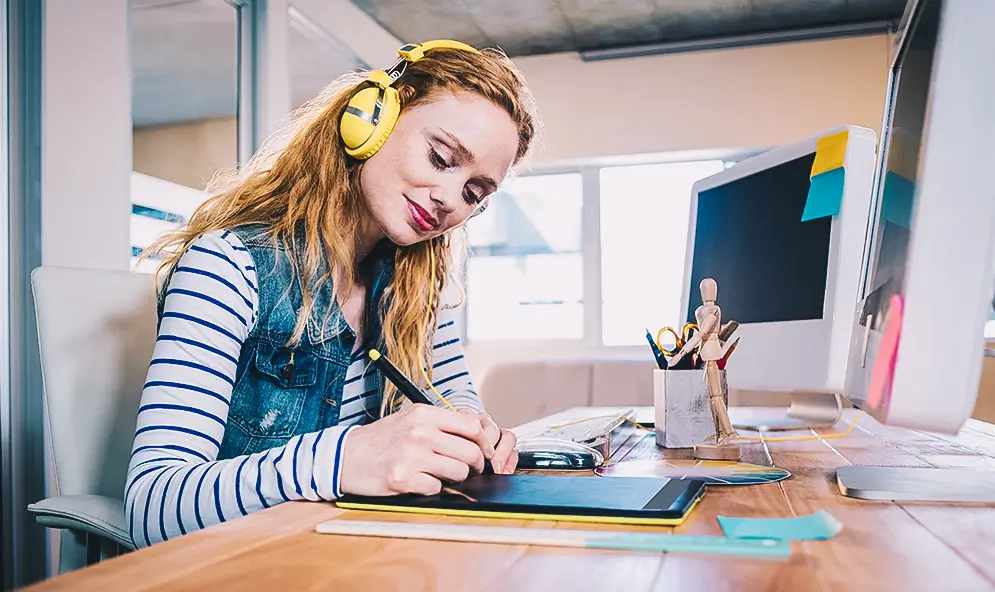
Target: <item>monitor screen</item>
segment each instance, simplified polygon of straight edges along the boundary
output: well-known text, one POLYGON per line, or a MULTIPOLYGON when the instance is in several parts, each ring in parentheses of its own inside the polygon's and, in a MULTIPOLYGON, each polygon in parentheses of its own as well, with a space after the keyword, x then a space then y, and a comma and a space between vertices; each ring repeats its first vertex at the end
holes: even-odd
POLYGON ((907 263, 911 223, 914 210, 915 187, 938 28, 940 3, 934 0, 926 0, 908 31, 908 41, 902 54, 897 57, 892 82, 892 92, 889 103, 890 123, 884 130, 882 166, 878 173, 877 216, 872 238, 870 263, 864 293, 865 299, 860 320, 862 326, 870 321, 872 328, 880 329, 885 317, 886 308, 893 294, 904 294, 904 277, 907 263))
POLYGON ((699 282, 706 277, 714 278, 718 286, 718 304, 722 307, 724 319, 747 323, 761 323, 823 319, 832 219, 828 217, 802 222, 815 154, 812 153, 699 193, 697 203, 688 312, 688 321, 693 323, 695 309, 701 305, 699 282))

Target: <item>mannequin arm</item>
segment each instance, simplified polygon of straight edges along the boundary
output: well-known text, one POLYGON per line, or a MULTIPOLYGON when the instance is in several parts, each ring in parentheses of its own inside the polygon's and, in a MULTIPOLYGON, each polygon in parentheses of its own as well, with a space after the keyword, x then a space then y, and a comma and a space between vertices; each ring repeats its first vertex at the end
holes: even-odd
POLYGON ((685 344, 678 353, 673 356, 668 363, 668 367, 675 365, 686 355, 695 349, 699 344, 701 340, 701 335, 706 334, 713 328, 716 323, 717 319, 716 315, 710 314, 699 326, 699 331, 694 334, 685 344))

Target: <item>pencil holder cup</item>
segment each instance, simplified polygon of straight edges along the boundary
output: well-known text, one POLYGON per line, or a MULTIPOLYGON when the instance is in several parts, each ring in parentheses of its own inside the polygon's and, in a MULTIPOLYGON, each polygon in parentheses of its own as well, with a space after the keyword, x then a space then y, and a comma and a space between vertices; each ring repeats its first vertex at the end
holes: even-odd
MULTIPOLYGON (((703 369, 685 370, 670 370, 654 369, 655 438, 658 445, 665 448, 690 448, 705 441, 715 434, 715 424, 710 407, 708 389, 703 369)), ((728 406, 728 390, 725 370, 719 370, 724 400, 728 406)))

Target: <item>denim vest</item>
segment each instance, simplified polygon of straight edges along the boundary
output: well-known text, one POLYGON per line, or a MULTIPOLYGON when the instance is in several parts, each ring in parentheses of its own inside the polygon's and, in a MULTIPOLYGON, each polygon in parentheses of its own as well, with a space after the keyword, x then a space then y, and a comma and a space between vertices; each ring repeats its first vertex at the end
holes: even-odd
MULTIPOLYGON (((225 432, 217 458, 221 460, 262 451, 283 445, 294 436, 338 425, 346 371, 353 357, 356 335, 344 320, 333 297, 330 282, 326 282, 316 296, 306 331, 296 346, 288 347, 302 301, 300 284, 293 279, 287 251, 274 245, 272 239, 261 235, 259 227, 241 227, 233 230, 247 248, 255 264, 259 291, 256 321, 241 348, 225 432)), ((364 319, 364 349, 374 346, 383 349, 381 321, 377 310, 385 289, 393 280, 395 246, 384 240, 364 264, 362 272, 369 281, 364 319)), ((382 397, 384 380, 377 370, 375 380, 382 397)))

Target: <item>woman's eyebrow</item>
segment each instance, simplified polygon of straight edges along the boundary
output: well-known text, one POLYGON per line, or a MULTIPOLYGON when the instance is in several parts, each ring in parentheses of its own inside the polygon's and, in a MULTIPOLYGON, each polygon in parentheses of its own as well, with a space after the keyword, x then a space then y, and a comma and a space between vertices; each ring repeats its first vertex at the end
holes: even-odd
MULTIPOLYGON (((456 136, 442 128, 438 128, 439 135, 435 135, 436 139, 444 144, 459 155, 460 159, 464 162, 471 163, 475 160, 472 152, 462 144, 456 136)), ((490 177, 485 175, 478 178, 485 186, 488 193, 493 193, 498 188, 498 183, 490 177)))
POLYGON ((462 144, 456 136, 440 127, 438 131, 443 135, 438 137, 438 139, 447 145, 451 149, 458 154, 463 161, 467 163, 472 163, 474 160, 474 154, 462 144))
POLYGON ((494 180, 487 176, 478 177, 482 183, 488 187, 483 188, 488 194, 492 193, 497 190, 498 184, 494 180))

